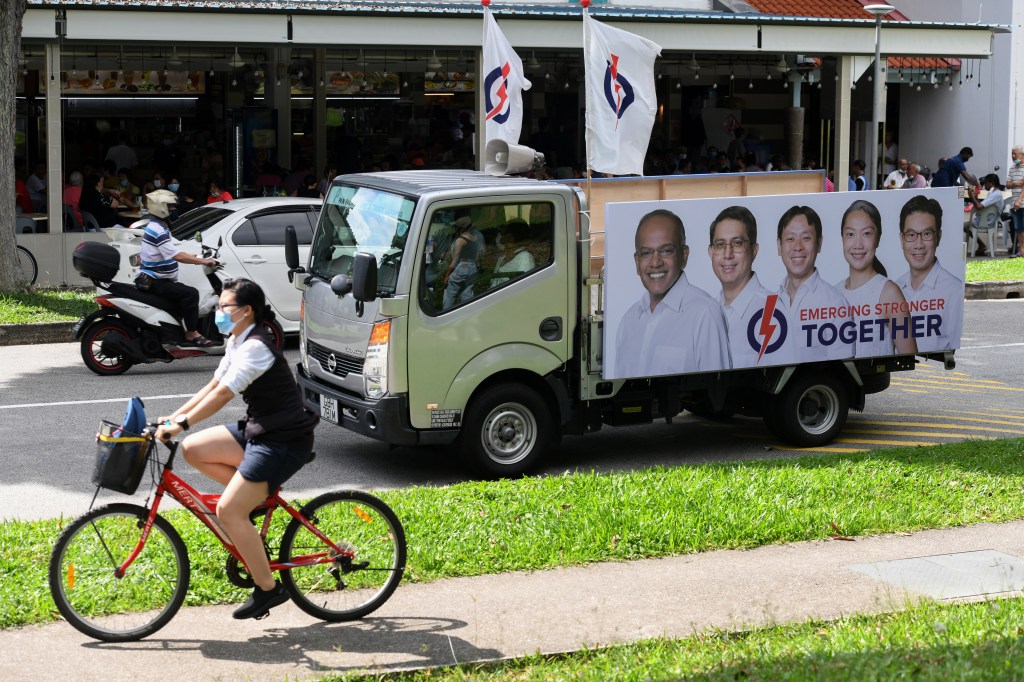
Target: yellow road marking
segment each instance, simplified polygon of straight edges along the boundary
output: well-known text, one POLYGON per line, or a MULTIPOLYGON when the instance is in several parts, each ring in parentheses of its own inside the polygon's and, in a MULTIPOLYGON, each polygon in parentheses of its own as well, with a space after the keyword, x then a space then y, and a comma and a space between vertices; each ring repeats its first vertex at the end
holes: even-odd
POLYGON ((952 428, 970 431, 983 431, 1024 435, 1024 430, 1000 428, 993 428, 956 424, 937 424, 914 422, 891 422, 864 420, 857 420, 854 424, 861 425, 869 425, 884 426, 888 425, 908 427, 952 428))
POLYGON ((937 443, 931 442, 907 441, 872 439, 842 438, 836 438, 833 442, 842 443, 876 445, 909 446, 927 446, 934 445, 937 443))
MULTIPOLYGON (((959 417, 951 415, 942 415, 943 418, 958 421, 976 422, 986 424, 997 424, 1011 426, 1019 426, 1019 422, 1000 419, 985 419, 974 417, 959 417)), ((883 415, 871 415, 874 416, 881 416, 907 418, 920 418, 931 419, 937 416, 933 414, 907 413, 887 413, 883 415)), ((914 423, 908 424, 900 422, 859 422, 864 423, 887 424, 891 423, 906 426, 926 426, 930 427, 943 426, 942 424, 929 423, 914 423)), ((956 424, 954 428, 966 428, 956 424)))
POLYGON ((916 393, 927 393, 930 391, 915 389, 901 388, 899 389, 905 392, 916 393))
POLYGON ((866 452, 871 450, 868 448, 841 448, 819 447, 808 447, 804 448, 794 447, 789 447, 778 444, 774 444, 770 446, 775 450, 802 452, 814 452, 838 454, 844 454, 866 452))
POLYGON ((997 391, 1024 392, 1024 388, 1013 387, 1002 385, 982 385, 977 383, 953 382, 939 380, 923 379, 912 379, 903 378, 899 379, 892 379, 891 384, 898 386, 908 383, 914 385, 921 385, 945 387, 954 390, 961 390, 965 387, 997 391))
MULTIPOLYGON (((842 433, 851 433, 875 435, 908 436, 916 437, 947 438, 964 438, 964 433, 913 431, 892 431, 873 429, 867 429, 845 428, 842 433)), ((971 436, 974 438, 982 440, 995 440, 999 438, 992 436, 971 436)))

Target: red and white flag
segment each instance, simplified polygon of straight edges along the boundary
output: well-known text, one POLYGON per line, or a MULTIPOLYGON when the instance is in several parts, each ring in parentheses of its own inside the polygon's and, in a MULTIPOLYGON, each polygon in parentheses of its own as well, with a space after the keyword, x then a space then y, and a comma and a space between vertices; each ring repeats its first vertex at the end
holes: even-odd
POLYGON ((522 61, 510 45, 494 19, 489 8, 485 5, 483 9, 484 17, 483 48, 483 85, 485 128, 485 144, 492 139, 501 139, 513 144, 519 144, 523 114, 522 91, 529 90, 532 84, 525 76, 522 61))
POLYGON ((586 74, 586 140, 589 167, 595 171, 618 175, 641 174, 657 109, 653 62, 661 52, 660 46, 650 40, 619 29, 604 25, 590 18, 588 10, 584 7, 584 54, 586 74))

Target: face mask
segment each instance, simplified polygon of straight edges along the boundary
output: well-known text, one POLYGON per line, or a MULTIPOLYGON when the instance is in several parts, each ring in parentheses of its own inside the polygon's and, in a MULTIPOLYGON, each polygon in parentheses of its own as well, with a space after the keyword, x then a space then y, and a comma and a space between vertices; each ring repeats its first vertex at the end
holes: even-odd
POLYGON ((154 187, 157 188, 161 188, 163 184, 161 180, 154 180, 154 187))
POLYGON ((168 185, 168 189, 171 191, 176 193, 179 189, 180 186, 179 183, 172 183, 168 185))
POLYGON ((1023 163, 1024 163, 1024 158, 1018 158, 1014 160, 1014 164, 1019 166, 1020 165, 1023 163))
POLYGON ((127 187, 129 185, 129 181, 125 179, 120 181, 120 185, 123 187, 127 187))
POLYGON ((210 194, 215 198, 218 197, 222 194, 219 192, 214 192, 210 194))
POLYGON ((231 318, 231 315, 225 311, 216 311, 215 316, 215 323, 218 329, 222 334, 226 335, 231 333, 235 325, 231 318))

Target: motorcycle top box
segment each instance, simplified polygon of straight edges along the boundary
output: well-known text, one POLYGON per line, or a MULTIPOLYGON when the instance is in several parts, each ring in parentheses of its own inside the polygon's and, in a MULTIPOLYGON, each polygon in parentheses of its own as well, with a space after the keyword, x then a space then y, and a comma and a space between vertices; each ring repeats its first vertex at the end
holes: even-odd
POLYGON ((80 243, 75 249, 72 260, 75 270, 83 276, 105 282, 111 282, 115 277, 119 268, 120 254, 118 250, 108 244, 97 242, 87 242, 80 243))

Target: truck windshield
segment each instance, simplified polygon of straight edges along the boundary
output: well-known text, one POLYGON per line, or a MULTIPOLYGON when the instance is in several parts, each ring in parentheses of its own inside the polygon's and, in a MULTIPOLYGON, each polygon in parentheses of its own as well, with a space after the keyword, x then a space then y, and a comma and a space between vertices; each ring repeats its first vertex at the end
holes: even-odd
POLYGON ((338 274, 351 274, 352 265, 356 252, 368 252, 375 256, 378 263, 378 293, 385 295, 394 293, 415 202, 407 197, 371 188, 340 185, 331 186, 325 201, 312 246, 311 270, 314 275, 328 281, 338 274))

